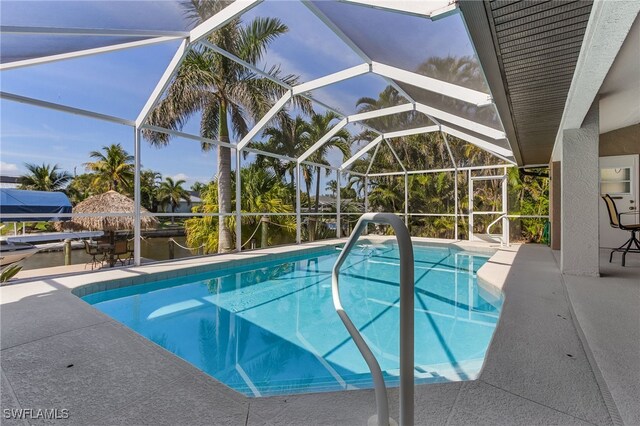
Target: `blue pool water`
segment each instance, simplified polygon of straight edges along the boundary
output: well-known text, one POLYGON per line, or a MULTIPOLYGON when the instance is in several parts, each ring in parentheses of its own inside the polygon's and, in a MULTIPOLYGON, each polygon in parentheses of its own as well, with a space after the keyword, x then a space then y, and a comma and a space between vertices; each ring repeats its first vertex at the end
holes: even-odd
MULTIPOLYGON (((85 301, 234 389, 249 396, 256 396, 372 387, 372 381, 366 365, 335 311, 331 299, 331 271, 339 251, 331 246, 326 251, 197 275, 95 293, 83 297, 85 301)), ((415 246, 415 374, 417 383, 472 379, 477 376, 499 315, 501 300, 486 300, 477 285, 476 272, 488 259, 486 255, 447 248, 415 246)), ((398 331, 399 318, 398 251, 395 245, 360 245, 352 251, 341 271, 341 294, 344 307, 369 344, 380 363, 388 385, 397 385, 399 344, 398 331)))

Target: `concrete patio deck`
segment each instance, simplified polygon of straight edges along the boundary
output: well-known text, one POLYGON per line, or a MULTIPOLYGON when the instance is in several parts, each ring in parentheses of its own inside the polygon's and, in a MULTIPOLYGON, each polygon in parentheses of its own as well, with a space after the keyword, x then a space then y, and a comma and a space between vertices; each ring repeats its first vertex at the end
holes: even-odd
MULTIPOLYGON (((177 357, 99 312, 70 292, 81 276, 44 279, 0 288, 2 408, 69 409, 69 419, 58 420, 58 424, 146 424, 151 425, 232 424, 245 425, 268 424, 363 424, 376 412, 373 390, 364 390, 251 399, 236 393, 177 357)), ((552 251, 544 246, 527 245, 499 251, 487 264, 504 272, 495 276, 504 281, 506 301, 479 380, 417 386, 416 391, 416 424, 559 424, 615 424, 621 419, 608 388, 612 391, 618 405, 631 405, 631 412, 637 411, 637 402, 618 400, 618 395, 632 389, 628 382, 617 387, 614 383, 624 371, 624 362, 630 368, 629 352, 624 352, 611 368, 602 362, 610 342, 599 334, 617 321, 614 317, 604 326, 598 322, 598 315, 613 310, 623 313, 615 304, 626 302, 630 315, 637 311, 637 300, 612 300, 615 294, 587 303, 583 301, 581 281, 566 280, 570 296, 584 332, 576 324, 563 279, 556 265, 552 251)), ((203 262, 196 260, 93 273, 91 279, 141 276, 155 271, 203 262)), ((397 393, 393 388, 390 392, 391 415, 397 419, 397 393)), ((639 273, 639 268, 630 262, 626 274, 639 273)), ((3 424, 28 424, 23 421, 2 419, 3 424)), ((260 253, 228 255, 243 259, 260 253)), ((620 338, 613 333, 608 339, 620 338)), ((603 285, 596 281, 589 286, 603 285)))
POLYGON ((613 262, 608 264, 609 250, 600 250, 601 278, 565 276, 564 278, 573 310, 586 340, 591 353, 592 361, 597 364, 616 404, 623 423, 629 425, 640 425, 640 255, 628 254, 625 268, 621 266, 620 254, 614 254, 613 262))

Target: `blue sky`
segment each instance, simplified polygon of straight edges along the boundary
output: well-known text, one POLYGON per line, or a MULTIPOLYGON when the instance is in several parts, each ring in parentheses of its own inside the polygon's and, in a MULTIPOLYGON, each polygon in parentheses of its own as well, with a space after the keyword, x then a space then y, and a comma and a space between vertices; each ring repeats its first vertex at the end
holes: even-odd
MULTIPOLYGON (((177 42, 168 43, 1 72, 0 88, 4 91, 130 119, 136 117, 177 48, 177 42)), ((121 143, 128 151, 133 152, 133 131, 130 127, 103 122, 3 100, 0 104, 0 172, 4 175, 19 175, 24 169, 24 162, 53 163, 70 172, 82 173, 90 151, 112 143, 121 143)), ((372 41, 366 49, 387 60, 394 60, 410 69, 429 56, 466 55, 473 52, 458 16, 435 22, 404 16, 391 19, 385 27, 379 10, 351 7, 340 11, 342 19, 352 19, 353 38, 372 41)), ((291 30, 273 43, 265 58, 265 65, 280 64, 284 72, 298 74, 303 82, 359 64, 362 60, 329 30, 305 7, 297 1, 266 1, 243 16, 245 23, 257 16, 278 16, 291 30)), ((151 28, 155 25, 172 25, 172 29, 178 29, 185 24, 173 24, 181 11, 172 2, 134 3, 126 13, 117 15, 103 3, 77 2, 49 2, 37 8, 38 14, 19 9, 23 3, 2 1, 3 25, 55 25, 56 13, 45 8, 49 5, 58 11, 64 6, 66 23, 71 26, 82 25, 104 27, 107 21, 113 28, 151 28), (141 4, 151 8, 151 13, 140 13, 141 4), (138 22, 131 17, 147 16, 138 22), (95 10, 96 4, 106 8, 95 10), (159 16, 163 19, 150 19, 159 16)), ((156 150, 143 141, 142 164, 165 175, 187 179, 187 186, 196 181, 207 181, 215 174, 215 152, 202 153, 197 141, 174 139, 168 147, 156 150)), ((362 96, 375 97, 387 84, 377 76, 367 75, 315 91, 314 96, 346 113, 355 113, 355 101, 362 96)), ((190 133, 198 133, 198 120, 195 116, 183 130, 190 133)), ((338 154, 332 153, 329 161, 335 165, 341 163, 338 154)))

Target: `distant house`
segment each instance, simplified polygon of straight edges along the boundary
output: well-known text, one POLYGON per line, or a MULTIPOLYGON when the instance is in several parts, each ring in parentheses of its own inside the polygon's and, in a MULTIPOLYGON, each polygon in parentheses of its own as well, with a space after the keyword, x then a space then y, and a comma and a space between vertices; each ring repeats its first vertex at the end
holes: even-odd
MULTIPOLYGON (((190 205, 185 200, 181 200, 179 205, 174 212, 178 213, 191 213, 193 207, 200 205, 202 202, 199 192, 193 191, 188 191, 190 195, 191 201, 190 205)), ((167 212, 171 212, 171 207, 166 207, 167 212)))
POLYGON ((19 179, 18 177, 10 176, 0 176, 0 188, 18 189, 19 185, 19 179))
MULTIPOLYGON (((319 212, 331 212, 336 210, 337 199, 335 197, 327 195, 320 195, 319 200, 319 212)), ((341 205, 343 209, 347 204, 352 203, 359 209, 363 209, 364 208, 363 204, 352 199, 347 199, 343 198, 341 201, 341 205)), ((315 198, 316 197, 312 196, 311 203, 311 208, 309 209, 302 207, 302 212, 309 211, 314 211, 315 207, 315 198)))

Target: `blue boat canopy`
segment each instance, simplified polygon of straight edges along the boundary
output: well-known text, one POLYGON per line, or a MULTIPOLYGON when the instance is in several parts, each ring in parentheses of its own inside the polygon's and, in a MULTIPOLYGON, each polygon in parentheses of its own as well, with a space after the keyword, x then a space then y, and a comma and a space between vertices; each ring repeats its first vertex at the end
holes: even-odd
POLYGON ((72 206, 70 201, 64 193, 60 192, 49 192, 0 188, 0 222, 25 222, 48 221, 65 221, 71 218, 59 218, 55 214, 72 213, 72 206), (11 217, 11 214, 25 214, 28 213, 42 213, 47 215, 42 217, 26 218, 19 218, 11 217))

